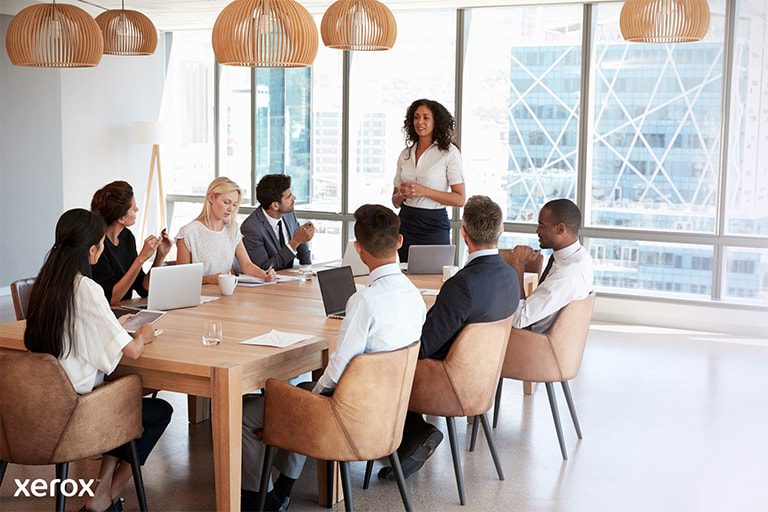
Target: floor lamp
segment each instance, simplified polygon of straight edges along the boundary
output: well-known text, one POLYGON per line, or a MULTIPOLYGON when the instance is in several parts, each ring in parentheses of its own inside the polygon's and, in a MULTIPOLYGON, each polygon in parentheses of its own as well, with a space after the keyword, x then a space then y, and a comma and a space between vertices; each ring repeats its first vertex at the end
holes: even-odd
POLYGON ((156 176, 158 188, 158 200, 159 226, 161 230, 166 227, 165 195, 163 189, 163 182, 160 158, 160 144, 166 142, 167 132, 163 123, 152 121, 134 122, 134 139, 136 143, 143 144, 151 144, 152 146, 149 171, 144 204, 144 214, 142 218, 140 232, 140 242, 144 240, 149 210, 149 205, 154 177, 156 176))

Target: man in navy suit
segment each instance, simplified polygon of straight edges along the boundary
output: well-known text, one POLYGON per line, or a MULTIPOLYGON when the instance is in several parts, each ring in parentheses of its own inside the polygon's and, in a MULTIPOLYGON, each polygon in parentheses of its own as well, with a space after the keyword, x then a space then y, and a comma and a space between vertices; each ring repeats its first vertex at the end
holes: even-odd
POLYGON ((299 226, 294 211, 295 197, 291 190, 291 176, 279 174, 270 174, 263 177, 257 185, 256 194, 260 207, 252 212, 242 224, 241 230, 245 247, 252 262, 265 270, 271 266, 276 270, 291 268, 297 256, 300 264, 311 264, 310 250, 307 244, 313 237, 315 229, 311 221, 299 226))
MULTIPOLYGON (((521 296, 516 271, 504 262, 498 252, 498 241, 503 230, 503 218, 501 208, 487 196, 473 196, 466 202, 462 219, 461 234, 468 247, 469 257, 464 267, 443 285, 434 305, 428 313, 422 329, 420 354, 419 358, 445 359, 460 330, 467 324, 502 320, 513 314, 521 296)), ((408 477, 420 468, 442 440, 443 434, 433 425, 425 421, 420 414, 408 412, 401 444, 398 451, 404 475, 408 477)), ((391 468, 385 467, 379 472, 379 478, 390 480, 394 479, 391 468)))

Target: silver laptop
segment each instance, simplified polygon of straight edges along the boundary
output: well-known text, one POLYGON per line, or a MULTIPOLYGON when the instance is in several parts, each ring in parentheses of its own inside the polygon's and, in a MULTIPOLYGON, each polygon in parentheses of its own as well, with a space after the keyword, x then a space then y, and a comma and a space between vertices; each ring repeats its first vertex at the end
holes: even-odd
POLYGON ((354 280, 351 267, 349 266, 343 266, 338 268, 330 269, 317 272, 317 276, 321 291, 325 311, 327 316, 333 318, 343 318, 345 315, 346 304, 350 297, 357 291, 354 280))
POLYGON ((154 267, 150 270, 149 294, 146 306, 140 304, 135 307, 159 311, 164 311, 200 305, 203 271, 203 263, 186 264, 154 267))
POLYGON ((442 267, 448 265, 454 265, 455 245, 412 245, 409 247, 407 271, 410 275, 423 274, 442 274, 442 267))

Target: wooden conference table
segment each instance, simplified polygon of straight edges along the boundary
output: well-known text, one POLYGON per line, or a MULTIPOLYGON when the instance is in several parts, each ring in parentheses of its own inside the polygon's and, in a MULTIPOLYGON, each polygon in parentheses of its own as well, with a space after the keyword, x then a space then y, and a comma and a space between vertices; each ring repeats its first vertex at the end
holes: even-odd
MULTIPOLYGON (((254 288, 238 287, 235 294, 196 307, 171 311, 155 324, 164 331, 152 344, 147 345, 143 355, 137 360, 123 359, 113 375, 139 374, 147 388, 173 391, 211 399, 213 451, 217 511, 240 510, 241 462, 242 395, 263 387, 269 377, 285 380, 301 374, 322 369, 327 364, 328 350, 333 351, 341 320, 326 318, 316 278, 306 282, 286 282, 254 288), (313 338, 286 348, 275 348, 240 344, 237 342, 268 332, 272 329, 313 334, 313 338), (220 346, 205 347, 201 342, 201 326, 204 319, 222 320, 224 339, 220 346)), ((25 321, 0 324, 0 348, 24 350, 23 337, 25 321)), ((411 279, 417 287, 435 289, 441 287, 441 276, 415 276, 411 279)), ((203 295, 219 296, 218 286, 205 285, 203 295)), ((434 296, 424 296, 428 305, 434 304, 434 296)), ((368 278, 359 278, 358 282, 365 283, 368 278)), ((321 496, 322 501, 333 498, 321 496)))

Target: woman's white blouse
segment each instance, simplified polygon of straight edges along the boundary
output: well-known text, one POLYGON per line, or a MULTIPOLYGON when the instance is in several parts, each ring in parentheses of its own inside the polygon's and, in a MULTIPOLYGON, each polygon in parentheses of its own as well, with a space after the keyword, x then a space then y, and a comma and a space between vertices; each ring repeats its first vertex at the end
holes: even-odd
POLYGON ((75 316, 73 333, 75 337, 74 347, 71 351, 68 330, 65 325, 63 340, 64 355, 60 359, 60 363, 74 386, 76 392, 81 394, 89 392, 103 383, 104 375, 112 373, 122 357, 122 349, 132 340, 132 336, 121 326, 111 309, 101 286, 90 278, 80 275, 75 278, 74 300, 75 316))
POLYGON ((240 230, 236 230, 234 237, 230 234, 230 230, 226 227, 220 231, 214 231, 206 227, 202 222, 195 220, 181 228, 175 238, 184 240, 186 247, 190 251, 192 263, 204 263, 203 275, 226 273, 230 272, 233 265, 236 248, 242 238, 240 230))
MULTIPOLYGON (((449 192, 452 185, 464 183, 462 158, 458 148, 452 144, 444 152, 439 149, 435 141, 420 157, 417 164, 415 156, 416 144, 403 150, 398 158, 396 175, 394 181, 394 186, 397 187, 405 182, 414 182, 435 190, 449 192)), ((404 199, 404 203, 408 206, 426 209, 436 209, 445 208, 443 204, 423 196, 404 199)))

